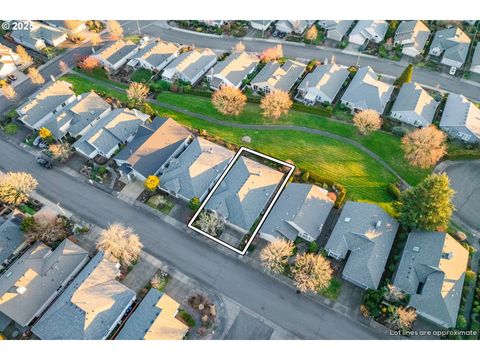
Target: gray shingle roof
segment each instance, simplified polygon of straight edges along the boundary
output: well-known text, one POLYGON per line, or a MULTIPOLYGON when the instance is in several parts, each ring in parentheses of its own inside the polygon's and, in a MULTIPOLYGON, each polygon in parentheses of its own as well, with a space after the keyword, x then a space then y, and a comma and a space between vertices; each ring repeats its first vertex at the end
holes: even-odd
POLYGON ((33 21, 29 21, 31 28, 27 26, 21 29, 16 29, 12 31, 11 36, 15 39, 19 39, 23 42, 29 44, 34 45, 35 41, 39 39, 44 40, 49 43, 55 42, 58 38, 64 37, 66 34, 62 31, 54 27, 39 22, 33 21))
POLYGON ((438 104, 418 83, 406 83, 403 84, 392 108, 392 112, 400 111, 405 112, 411 111, 414 112, 423 118, 426 122, 431 123, 435 114, 438 104))
POLYGON ((318 66, 302 80, 298 88, 305 94, 304 97, 312 100, 320 93, 324 94, 333 100, 350 74, 346 68, 336 64, 328 64, 319 66, 318 66))
POLYGON ((474 54, 472 58, 471 65, 471 71, 473 71, 477 73, 480 73, 480 44, 477 43, 477 45, 475 49, 474 54))
POLYGON ((205 209, 214 210, 222 216, 230 223, 248 231, 257 219, 269 201, 273 196, 284 175, 279 171, 248 158, 244 156, 240 156, 236 161, 206 204, 205 209))
POLYGON ((306 67, 305 64, 292 60, 288 60, 282 65, 278 62, 271 62, 267 63, 252 81, 250 85, 257 85, 262 86, 262 83, 267 83, 272 90, 280 90, 289 92, 295 83, 303 73, 306 67))
POLYGON ((212 184, 215 179, 219 177, 235 154, 232 151, 202 138, 196 138, 178 158, 172 160, 161 176, 161 187, 175 192, 187 199, 195 197, 201 198, 212 184))
POLYGON ((75 95, 71 88, 71 84, 65 81, 54 81, 42 88, 31 96, 29 98, 26 103, 16 110, 19 113, 21 120, 31 126, 34 126, 39 121, 50 113, 56 108, 68 100, 75 95))
POLYGON ((446 233, 428 232, 413 232, 409 235, 394 281, 394 285, 407 293, 411 295, 409 304, 422 314, 435 319, 438 323, 447 327, 455 327, 468 260, 468 252, 459 243, 446 233))
POLYGON ((443 58, 464 63, 466 59, 471 41, 469 37, 460 29, 455 27, 442 30, 436 32, 433 40, 430 46, 430 50, 438 48, 440 51, 444 51, 443 58))
POLYGON ((162 41, 158 39, 152 39, 133 57, 137 59, 141 58, 146 62, 147 62, 155 68, 159 66, 170 57, 174 54, 179 51, 179 47, 173 43, 162 41))
POLYGON ((41 318, 32 328, 33 333, 43 340, 101 340, 108 336, 112 327, 116 325, 116 322, 136 297, 134 292, 117 281, 118 270, 113 263, 105 259, 103 253, 99 252, 83 269, 41 318))
POLYGON ((216 54, 212 50, 208 49, 204 49, 203 51, 195 50, 185 52, 181 54, 168 65, 164 69, 164 71, 175 69, 175 72, 181 73, 184 76, 189 79, 194 79, 199 73, 203 71, 206 66, 212 62, 216 58, 216 54))
POLYGON ((261 228, 260 233, 269 235, 275 238, 284 237, 294 242, 300 231, 304 231, 315 240, 320 235, 321 229, 327 218, 333 206, 333 201, 327 195, 327 191, 315 185, 309 184, 290 183, 283 191, 268 216, 261 228))
POLYGON ((228 56, 225 60, 218 62, 212 69, 213 79, 218 78, 227 80, 234 85, 240 84, 247 76, 259 63, 259 59, 255 55, 244 52, 239 53, 235 52, 228 56))
POLYGON ((325 247, 330 256, 344 260, 350 252, 347 262, 343 271, 344 278, 365 288, 377 289, 380 282, 399 224, 377 205, 372 204, 348 201, 345 205, 330 237, 325 247))
POLYGON ((95 56, 106 61, 113 65, 126 57, 133 51, 137 48, 136 44, 129 40, 126 41, 122 40, 117 40, 117 41, 107 46, 95 56))
POLYGON ((116 159, 127 162, 131 166, 139 173, 146 177, 155 174, 166 162, 192 134, 184 127, 180 125, 170 118, 165 118, 155 117, 152 122, 140 125, 136 134, 132 141, 117 155, 116 159))
POLYGON ((88 252, 84 250, 69 240, 65 240, 54 250, 40 242, 36 243, 11 265, 8 269, 0 278, 0 311, 8 316, 21 325, 25 326, 32 321, 37 312, 43 307, 52 295, 76 273, 88 258, 88 252))
POLYGON ((354 107, 362 110, 371 109, 376 111, 381 114, 384 110, 393 90, 393 86, 390 85, 378 80, 377 75, 368 65, 359 69, 342 97, 342 101, 348 102, 354 105, 354 107))
POLYGON ((21 219, 14 217, 10 217, 4 222, 0 226, 0 265, 24 242, 24 237, 23 233, 20 228, 21 219))
POLYGON ((480 139, 480 109, 474 104, 462 95, 450 93, 448 96, 440 123, 440 127, 455 127, 460 129, 464 126, 473 133, 480 139))
POLYGON ((418 20, 412 20, 410 21, 402 21, 395 32, 394 41, 400 43, 408 40, 412 47, 421 52, 425 46, 431 32, 428 28, 422 21, 418 20))

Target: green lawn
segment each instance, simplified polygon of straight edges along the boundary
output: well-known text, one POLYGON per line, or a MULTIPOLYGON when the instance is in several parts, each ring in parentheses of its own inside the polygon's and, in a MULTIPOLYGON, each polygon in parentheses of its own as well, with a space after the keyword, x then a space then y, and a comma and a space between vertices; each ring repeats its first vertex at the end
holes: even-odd
POLYGON ((136 70, 135 70, 133 74, 131 75, 130 80, 133 82, 138 82, 145 83, 149 82, 153 74, 152 73, 152 72, 146 69, 141 68, 136 70))
POLYGON ((10 123, 4 126, 4 132, 8 135, 15 135, 18 131, 18 125, 17 125, 13 123, 10 123))
POLYGON ((328 298, 333 301, 336 301, 340 293, 341 288, 342 284, 341 280, 337 279, 338 278, 333 278, 330 283, 328 287, 319 291, 318 293, 328 298))

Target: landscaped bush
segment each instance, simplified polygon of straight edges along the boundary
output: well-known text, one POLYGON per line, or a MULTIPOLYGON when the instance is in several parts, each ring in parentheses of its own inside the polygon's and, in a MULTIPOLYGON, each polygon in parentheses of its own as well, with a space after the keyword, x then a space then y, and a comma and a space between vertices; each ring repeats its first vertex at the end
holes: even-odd
POLYGON ((404 127, 400 126, 393 126, 391 129, 392 134, 396 135, 400 137, 402 137, 408 132, 404 127))
POLYGON ((396 200, 399 200, 401 195, 401 192, 398 187, 397 184, 393 183, 389 183, 387 186, 386 190, 389 195, 396 200))
POLYGON ((10 123, 4 126, 4 132, 8 135, 13 135, 17 133, 18 131, 18 127, 17 125, 13 123, 10 123))
POLYGON ((475 282, 476 278, 476 274, 475 272, 471 270, 467 270, 465 274, 465 283, 469 285, 469 286, 475 282))
POLYGON ((309 181, 310 173, 308 171, 304 171, 301 176, 301 180, 306 183, 307 182, 309 181))
POLYGON ((311 241, 313 242, 310 242, 308 246, 308 250, 306 250, 310 253, 317 253, 319 249, 318 245, 316 241, 311 241))
POLYGON ((363 300, 363 304, 368 311, 369 314, 375 318, 379 316, 380 316, 381 312, 380 307, 383 297, 385 293, 385 289, 376 290, 370 289, 368 289, 365 293, 363 300))
POLYGON ((185 321, 186 324, 190 327, 194 327, 196 323, 194 318, 186 311, 182 309, 179 309, 178 314, 178 315, 181 319, 185 321))
POLYGON ((152 92, 158 93, 164 91, 169 91, 171 86, 170 83, 167 82, 163 80, 159 80, 159 81, 152 83, 149 84, 150 90, 152 92))

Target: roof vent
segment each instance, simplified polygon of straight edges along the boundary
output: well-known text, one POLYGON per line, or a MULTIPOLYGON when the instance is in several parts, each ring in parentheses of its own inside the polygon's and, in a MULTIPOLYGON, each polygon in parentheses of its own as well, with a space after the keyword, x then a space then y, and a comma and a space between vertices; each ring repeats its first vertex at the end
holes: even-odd
POLYGON ((413 250, 413 252, 419 253, 420 251, 420 247, 418 246, 414 246, 412 250, 413 250))
POLYGON ((449 260, 453 258, 453 253, 451 252, 447 252, 449 253, 442 253, 442 258, 445 259, 449 260))
POLYGON ((351 220, 351 218, 347 217, 345 217, 344 220, 344 222, 349 223, 351 220))
POLYGON ((19 294, 24 294, 27 290, 27 288, 22 286, 18 286, 16 289, 16 292, 19 294))
POLYGON ((379 220, 375 223, 375 227, 376 229, 380 228, 380 227, 382 224, 381 220, 379 220))

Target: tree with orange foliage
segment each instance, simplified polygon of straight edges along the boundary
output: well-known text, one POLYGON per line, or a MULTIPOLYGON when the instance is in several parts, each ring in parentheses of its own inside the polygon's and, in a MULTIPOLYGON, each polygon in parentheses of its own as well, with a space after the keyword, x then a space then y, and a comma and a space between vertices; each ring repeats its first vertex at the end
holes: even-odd
POLYGON ((446 146, 445 142, 446 138, 446 134, 432 125, 428 127, 415 130, 405 135, 402 139, 402 146, 404 153, 404 155, 408 162, 413 166, 425 169, 435 165, 446 153, 446 146))
POLYGON ((288 114, 289 111, 293 103, 288 93, 289 92, 277 90, 267 94, 263 97, 261 101, 260 108, 263 110, 262 115, 266 118, 277 120, 284 114, 288 114))
POLYGON ((225 115, 232 115, 236 116, 240 114, 243 110, 246 104, 247 100, 246 96, 238 89, 233 87, 227 86, 223 86, 218 90, 213 93, 211 101, 214 107, 221 113, 225 115))

